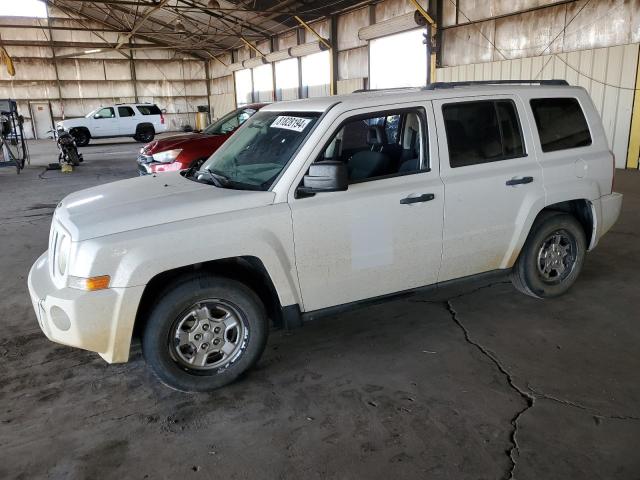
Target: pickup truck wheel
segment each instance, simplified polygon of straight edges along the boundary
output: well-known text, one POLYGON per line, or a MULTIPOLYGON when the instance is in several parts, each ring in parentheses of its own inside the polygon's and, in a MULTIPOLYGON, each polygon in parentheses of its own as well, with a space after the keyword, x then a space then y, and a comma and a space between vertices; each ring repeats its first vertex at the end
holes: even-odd
POLYGON ((82 147, 88 145, 90 141, 90 134, 84 129, 74 129, 70 132, 73 137, 78 147, 82 147))
POLYGON ((576 218, 568 214, 557 212, 552 212, 535 223, 513 269, 511 276, 512 282, 517 289, 526 294, 538 298, 549 298, 561 295, 567 291, 576 280, 583 266, 586 252, 586 240, 583 228, 576 218))
POLYGON ((210 391, 230 383, 255 364, 265 348, 268 332, 265 309, 257 295, 242 283, 221 277, 206 276, 186 279, 173 285, 164 292, 152 310, 142 336, 142 348, 145 359, 156 376, 169 387, 185 392, 210 391))

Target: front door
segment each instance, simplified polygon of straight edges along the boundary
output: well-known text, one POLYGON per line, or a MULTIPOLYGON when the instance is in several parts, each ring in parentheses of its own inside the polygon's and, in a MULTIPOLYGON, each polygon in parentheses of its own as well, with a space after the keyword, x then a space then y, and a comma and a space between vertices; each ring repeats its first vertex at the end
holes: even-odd
POLYGON ((536 158, 523 104, 518 97, 492 95, 490 99, 486 97, 460 98, 433 102, 440 143, 441 176, 445 186, 445 213, 442 266, 439 281, 445 281, 512 266, 517 257, 520 234, 530 212, 544 203, 544 190, 541 166, 536 158))
POLYGON ((320 193, 310 197, 290 197, 294 232, 296 264, 305 312, 402 291, 436 282, 441 259, 443 208, 443 186, 439 177, 434 138, 427 142, 427 125, 432 123, 432 111, 429 102, 397 110, 358 110, 343 114, 334 124, 333 134, 323 145, 316 161, 337 160, 348 163, 350 182, 348 191, 320 193))
POLYGON ((115 111, 113 107, 105 107, 100 109, 93 115, 91 132, 94 137, 106 137, 119 135, 118 119, 116 117, 115 111))

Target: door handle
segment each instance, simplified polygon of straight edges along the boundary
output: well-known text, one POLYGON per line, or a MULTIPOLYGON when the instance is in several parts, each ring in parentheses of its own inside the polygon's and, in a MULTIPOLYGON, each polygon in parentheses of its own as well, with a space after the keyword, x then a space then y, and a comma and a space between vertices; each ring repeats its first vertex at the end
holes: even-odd
POLYGON ((423 194, 419 196, 413 197, 407 197, 400 200, 400 204, 409 204, 425 202, 435 199, 435 195, 431 193, 427 193, 429 194, 423 194))
POLYGON ((509 186, 513 186, 521 184, 525 184, 532 183, 534 178, 530 176, 526 176, 518 179, 511 179, 506 181, 506 185, 509 186))

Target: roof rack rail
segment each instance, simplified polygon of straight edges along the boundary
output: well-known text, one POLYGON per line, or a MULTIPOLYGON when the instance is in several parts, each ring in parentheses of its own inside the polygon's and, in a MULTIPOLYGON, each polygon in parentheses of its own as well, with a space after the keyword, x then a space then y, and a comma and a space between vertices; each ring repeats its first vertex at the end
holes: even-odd
POLYGON ((389 88, 384 88, 372 89, 364 88, 355 90, 350 93, 360 93, 379 92, 390 91, 418 89, 421 87, 387 87, 389 88))
POLYGON ((470 81, 448 82, 435 82, 423 88, 429 90, 445 88, 451 88, 463 86, 484 85, 501 85, 508 84, 506 85, 529 84, 534 84, 550 86, 567 86, 570 84, 565 80, 561 79, 539 80, 530 80, 525 79, 521 80, 492 80, 470 81))

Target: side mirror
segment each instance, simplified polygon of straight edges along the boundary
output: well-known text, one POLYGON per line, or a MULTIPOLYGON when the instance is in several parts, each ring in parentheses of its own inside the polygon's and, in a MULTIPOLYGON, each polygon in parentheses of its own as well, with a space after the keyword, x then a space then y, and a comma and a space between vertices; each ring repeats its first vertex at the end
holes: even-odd
POLYGON ((348 189, 348 170, 346 164, 338 161, 322 161, 311 165, 308 174, 304 176, 302 185, 298 189, 299 192, 305 194, 313 194, 323 192, 327 192, 344 191, 348 189))

